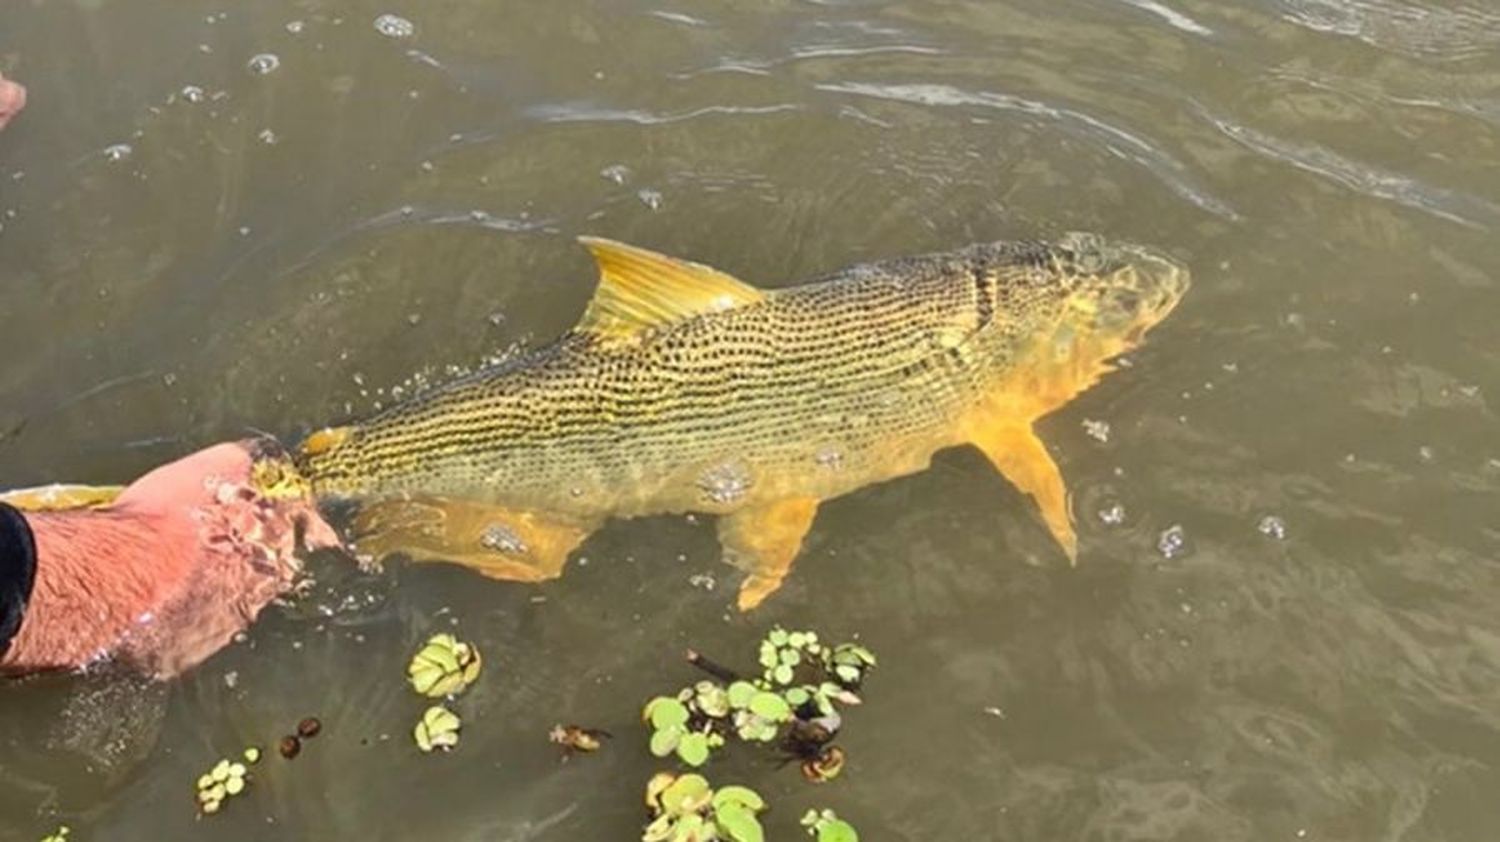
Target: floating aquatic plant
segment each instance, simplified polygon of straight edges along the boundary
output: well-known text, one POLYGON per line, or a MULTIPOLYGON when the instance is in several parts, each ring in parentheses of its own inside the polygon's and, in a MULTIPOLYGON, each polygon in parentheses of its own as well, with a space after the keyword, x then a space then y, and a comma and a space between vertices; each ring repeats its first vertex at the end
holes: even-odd
POLYGON ((41 839, 40 842, 67 842, 70 831, 69 827, 65 825, 60 825, 56 831, 41 839))
POLYGON ((428 708, 414 728, 413 737, 419 749, 426 754, 439 749, 446 751, 456 747, 462 723, 459 717, 451 711, 440 705, 435 705, 428 708))
POLYGON ((196 786, 196 798, 201 814, 210 815, 218 812, 226 799, 240 794, 245 790, 248 778, 248 770, 246 763, 253 764, 258 761, 260 753, 258 748, 251 747, 244 750, 243 755, 244 763, 222 758, 208 771, 199 777, 196 786))
POLYGON ((750 788, 733 785, 714 790, 704 777, 692 773, 680 775, 664 772, 656 775, 647 784, 645 801, 653 819, 642 835, 642 842, 764 842, 764 832, 757 817, 767 807, 764 799, 750 788))
MULTIPOLYGON (((692 651, 687 659, 714 679, 698 681, 671 696, 656 696, 643 707, 642 720, 651 730, 649 749, 655 757, 675 757, 689 767, 700 767, 733 736, 750 743, 777 744, 790 760, 799 760, 804 778, 820 784, 838 776, 845 766, 846 752, 830 743, 843 724, 838 706, 859 704, 857 692, 876 663, 874 654, 855 642, 829 646, 812 631, 790 631, 776 626, 759 645, 759 677, 745 677, 692 651)), ((766 807, 759 795, 742 787, 725 787, 715 791, 701 775, 660 772, 647 786, 646 801, 653 817, 643 836, 644 842, 763 842, 763 832, 757 817, 766 807)), ((818 842, 858 842, 852 827, 827 810, 803 821, 818 842)))
POLYGON ((643 709, 642 720, 651 727, 650 750, 657 757, 674 756, 691 767, 702 766, 731 735, 748 742, 768 744, 778 743, 803 764, 804 775, 811 781, 822 782, 834 778, 843 767, 843 753, 827 745, 843 722, 836 706, 858 704, 861 700, 854 690, 860 686, 877 661, 868 649, 852 642, 829 647, 813 631, 791 631, 776 626, 759 645, 760 678, 745 678, 692 652, 688 659, 718 680, 702 680, 674 695, 653 698, 643 709))
POLYGON ((430 698, 439 698, 460 694, 478 677, 483 663, 479 653, 472 644, 459 641, 451 634, 441 633, 432 636, 413 657, 407 669, 408 680, 415 691, 430 698))
POLYGON ((810 809, 803 817, 800 824, 819 842, 858 842, 858 834, 852 825, 838 817, 833 810, 825 809, 821 811, 810 809))

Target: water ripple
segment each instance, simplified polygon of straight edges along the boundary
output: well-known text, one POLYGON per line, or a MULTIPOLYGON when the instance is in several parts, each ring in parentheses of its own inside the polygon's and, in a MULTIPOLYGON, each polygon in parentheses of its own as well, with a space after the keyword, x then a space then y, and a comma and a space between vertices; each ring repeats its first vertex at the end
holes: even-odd
POLYGON ((1416 57, 1451 61, 1491 56, 1500 45, 1500 16, 1493 11, 1470 6, 1447 9, 1397 0, 1280 0, 1279 5, 1285 19, 1311 30, 1354 38, 1372 46, 1416 57))
POLYGON ((864 96, 922 105, 982 107, 1037 116, 1065 125, 1100 142, 1112 153, 1144 167, 1160 178, 1174 192, 1201 208, 1222 217, 1235 220, 1240 217, 1230 206, 1193 185, 1183 164, 1140 137, 1086 113, 1008 94, 969 91, 942 84, 882 84, 844 82, 818 84, 818 90, 864 96))
POLYGON ((1194 35, 1205 36, 1211 36, 1215 34, 1213 30, 1188 16, 1154 0, 1120 0, 1128 5, 1156 15, 1164 20, 1171 26, 1194 35))
POLYGON ((1500 221, 1500 206, 1487 200, 1459 192, 1426 184, 1413 178, 1344 157, 1320 145, 1286 140, 1213 115, 1205 115, 1221 132, 1250 150, 1293 166, 1361 193, 1395 202, 1456 223, 1478 228, 1495 227, 1500 221))
POLYGON ((645 125, 661 125, 686 121, 709 115, 759 115, 803 110, 801 106, 787 103, 764 106, 707 106, 683 112, 662 114, 638 109, 619 109, 599 106, 589 103, 577 102, 534 106, 525 110, 525 114, 542 122, 553 123, 580 122, 627 122, 645 125))

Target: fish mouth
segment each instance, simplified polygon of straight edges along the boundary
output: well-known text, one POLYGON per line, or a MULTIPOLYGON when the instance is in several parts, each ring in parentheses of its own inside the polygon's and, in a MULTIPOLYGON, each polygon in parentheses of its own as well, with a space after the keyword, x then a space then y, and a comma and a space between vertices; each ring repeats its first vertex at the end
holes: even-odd
POLYGON ((1105 326, 1111 326, 1131 345, 1138 343, 1150 329, 1165 319, 1179 304, 1191 286, 1191 275, 1185 265, 1162 252, 1145 246, 1125 245, 1119 247, 1119 257, 1124 268, 1115 275, 1113 281, 1103 293, 1099 305, 1099 315, 1105 326))
POLYGON ((1138 279, 1138 292, 1141 296, 1140 318, 1148 322, 1147 327, 1159 322, 1172 312, 1186 294, 1191 285, 1191 275, 1186 266, 1161 252, 1147 247, 1135 246, 1129 248, 1130 260, 1138 279))

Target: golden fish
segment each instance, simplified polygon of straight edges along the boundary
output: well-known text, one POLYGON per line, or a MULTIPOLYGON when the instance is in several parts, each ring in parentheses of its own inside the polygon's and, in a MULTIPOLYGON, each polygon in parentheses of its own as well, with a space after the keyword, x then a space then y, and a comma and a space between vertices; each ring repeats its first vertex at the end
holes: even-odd
POLYGON ((361 551, 457 562, 499 579, 537 581, 559 576, 568 554, 608 518, 691 512, 719 514, 718 535, 728 560, 749 572, 737 601, 746 610, 780 587, 821 502, 867 485, 922 470, 939 449, 971 443, 1038 506, 1043 519, 1071 561, 1076 558, 1076 540, 1063 479, 1032 424, 1095 382, 1177 304, 1190 282, 1183 266, 1147 248, 1071 233, 1052 243, 997 243, 852 267, 803 285, 764 291, 714 269, 616 242, 584 237, 600 268, 599 286, 575 329, 544 347, 430 391, 354 424, 316 432, 302 444, 297 464, 320 497, 357 499, 356 542, 361 551))

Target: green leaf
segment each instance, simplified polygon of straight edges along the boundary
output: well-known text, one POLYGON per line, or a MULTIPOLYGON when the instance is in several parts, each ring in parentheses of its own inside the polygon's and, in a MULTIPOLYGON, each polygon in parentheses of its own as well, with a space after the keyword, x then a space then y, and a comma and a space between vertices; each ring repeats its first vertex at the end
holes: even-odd
POLYGON ((835 667, 835 673, 839 678, 847 683, 853 684, 858 682, 861 676, 861 672, 859 668, 855 666, 846 664, 840 664, 835 667))
POLYGON ((707 761, 709 754, 709 749, 707 737, 703 732, 693 732, 682 736, 677 746, 677 754, 687 764, 694 767, 700 767, 707 761))
POLYGON ((685 734, 683 727, 679 725, 656 731, 651 735, 649 747, 651 753, 657 757, 666 757, 674 752, 685 734))
POLYGON ((772 646, 779 647, 786 645, 789 638, 788 632, 779 626, 774 628, 768 635, 767 640, 772 646))
POLYGON ((686 724, 690 715, 688 709, 678 700, 667 697, 657 697, 647 704, 645 714, 653 727, 659 731, 675 726, 682 726, 686 724))
POLYGON ((751 700, 758 691, 756 687, 747 681, 736 681, 728 687, 728 701, 732 708, 742 709, 748 706, 751 700))
POLYGON ((793 649, 781 650, 780 657, 781 663, 787 665, 795 667, 801 663, 801 656, 799 652, 793 649))
POLYGON ((787 643, 795 649, 799 649, 806 645, 807 641, 807 636, 805 632, 795 631, 788 635, 787 643))
POLYGON ((783 722, 791 718, 792 712, 785 699, 775 693, 765 692, 758 692, 750 701, 748 707, 751 713, 771 722, 778 723, 783 722))
POLYGON ((725 832, 730 842, 764 842, 764 835, 762 827, 752 812, 742 805, 731 803, 715 810, 715 817, 718 824, 725 832))
POLYGON ((674 815, 683 815, 696 812, 709 802, 711 793, 708 781, 699 775, 690 773, 680 776, 662 792, 660 799, 664 812, 674 815))
POLYGON ((705 830, 703 817, 695 814, 683 816, 677 823, 674 834, 672 838, 673 842, 701 842, 710 838, 705 830))
POLYGON ((663 842, 670 839, 675 831, 675 818, 668 814, 663 814, 658 817, 646 828, 642 837, 642 842, 663 842))
POLYGON ((767 805, 761 796, 753 790, 743 786, 735 785, 729 785, 716 790, 712 802, 716 813, 728 805, 737 805, 752 812, 759 812, 765 809, 767 805))
POLYGON ((858 842, 858 835, 853 826, 841 819, 834 818, 822 823, 818 829, 817 842, 858 842))
POLYGON ((810 700, 811 696, 806 687, 794 687, 787 690, 783 695, 787 702, 794 708, 799 708, 810 700))
POLYGON ((866 648, 856 644, 847 643, 839 645, 835 650, 834 657, 835 663, 845 663, 855 665, 864 665, 875 666, 877 662, 874 654, 866 648))
POLYGON ((700 682, 696 689, 696 705, 699 711, 712 718, 720 718, 727 715, 731 709, 727 693, 721 686, 707 682, 700 682))
POLYGON ((793 680, 794 674, 793 668, 784 663, 777 666, 773 671, 772 676, 776 683, 784 685, 789 683, 793 680))

